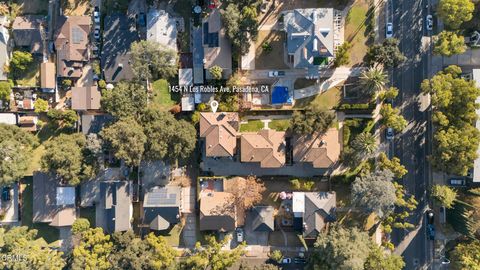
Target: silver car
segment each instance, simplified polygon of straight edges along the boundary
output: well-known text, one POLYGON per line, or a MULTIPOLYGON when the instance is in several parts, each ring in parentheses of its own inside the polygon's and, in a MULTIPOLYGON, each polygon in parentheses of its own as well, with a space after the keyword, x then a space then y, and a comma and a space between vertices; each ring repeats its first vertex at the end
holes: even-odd
POLYGON ((393 23, 389 22, 388 24, 387 22, 386 29, 386 38, 390 38, 393 37, 393 23))
POLYGON ((433 30, 433 16, 431 15, 427 15, 426 18, 426 29, 429 31, 433 30))

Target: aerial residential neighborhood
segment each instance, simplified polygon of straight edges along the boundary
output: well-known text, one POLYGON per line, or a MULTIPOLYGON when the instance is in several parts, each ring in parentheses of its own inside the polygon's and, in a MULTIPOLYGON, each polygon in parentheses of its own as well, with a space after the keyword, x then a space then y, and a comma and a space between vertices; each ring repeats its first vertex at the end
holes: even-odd
POLYGON ((412 269, 480 269, 480 44, 480 1, 474 0, 106 0, 0 0, 0 269, 264 269, 389 270, 412 269))

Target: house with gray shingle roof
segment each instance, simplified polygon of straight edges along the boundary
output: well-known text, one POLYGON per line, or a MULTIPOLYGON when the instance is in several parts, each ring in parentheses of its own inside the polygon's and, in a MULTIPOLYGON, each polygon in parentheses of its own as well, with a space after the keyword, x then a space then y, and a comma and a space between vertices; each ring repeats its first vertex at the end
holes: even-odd
POLYGON ((271 206, 256 206, 252 207, 250 215, 251 215, 251 220, 252 228, 254 231, 261 232, 273 232, 274 230, 274 208, 271 206))
POLYGON ((106 181, 100 183, 100 201, 96 206, 96 227, 102 227, 107 233, 111 233, 119 231, 126 231, 132 228, 131 222, 133 214, 133 207, 131 202, 132 196, 131 184, 127 181, 106 181))
POLYGON ((286 33, 286 38, 287 62, 294 68, 315 68, 328 63, 328 59, 334 56, 334 9, 330 8, 313 8, 309 9, 297 9, 283 12, 284 24, 284 30, 286 33))
POLYGON ((159 231, 166 230, 170 228, 174 225, 180 222, 181 192, 181 186, 170 186, 160 187, 156 186, 149 190, 145 195, 143 204, 144 214, 143 221, 144 227, 149 227, 150 230, 159 231))

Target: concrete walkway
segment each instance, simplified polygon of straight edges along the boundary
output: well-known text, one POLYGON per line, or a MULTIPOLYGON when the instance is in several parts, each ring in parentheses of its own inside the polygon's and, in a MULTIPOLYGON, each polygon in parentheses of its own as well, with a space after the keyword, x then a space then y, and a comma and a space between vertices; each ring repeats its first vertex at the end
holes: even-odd
POLYGON ((182 232, 182 236, 185 247, 190 248, 194 248, 197 240, 196 235, 196 225, 197 227, 196 221, 196 217, 195 213, 189 213, 184 215, 185 217, 185 223, 182 232))

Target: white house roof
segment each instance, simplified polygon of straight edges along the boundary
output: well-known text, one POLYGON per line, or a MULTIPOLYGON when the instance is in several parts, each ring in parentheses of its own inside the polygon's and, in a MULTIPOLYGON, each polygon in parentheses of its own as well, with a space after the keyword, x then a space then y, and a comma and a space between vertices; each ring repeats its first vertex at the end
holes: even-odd
POLYGON ((194 111, 195 106, 194 97, 192 96, 183 96, 181 100, 181 105, 182 111, 194 111))
POLYGON ((303 192, 293 192, 292 205, 292 210, 294 214, 295 217, 302 217, 302 215, 305 211, 305 193, 303 192))
POLYGON ((175 18, 171 16, 164 10, 150 9, 147 15, 147 40, 155 41, 168 47, 176 51, 177 51, 177 29, 176 22, 175 18))
POLYGON ((181 86, 188 86, 193 84, 193 69, 191 68, 188 68, 184 69, 179 69, 178 76, 179 76, 178 83, 181 86))
POLYGON ((18 124, 17 123, 17 118, 15 114, 13 113, 0 113, 0 123, 14 125, 18 124))
MULTIPOLYGON (((480 146, 478 150, 477 148, 477 152, 478 158, 474 161, 473 176, 473 182, 480 182, 480 146)), ((476 82, 476 86, 480 88, 480 69, 473 69, 472 72, 472 79, 476 82)), ((477 109, 476 112, 479 117, 476 122, 476 128, 480 130, 480 109, 477 109)), ((480 104, 480 97, 476 99, 476 103, 480 104)))

